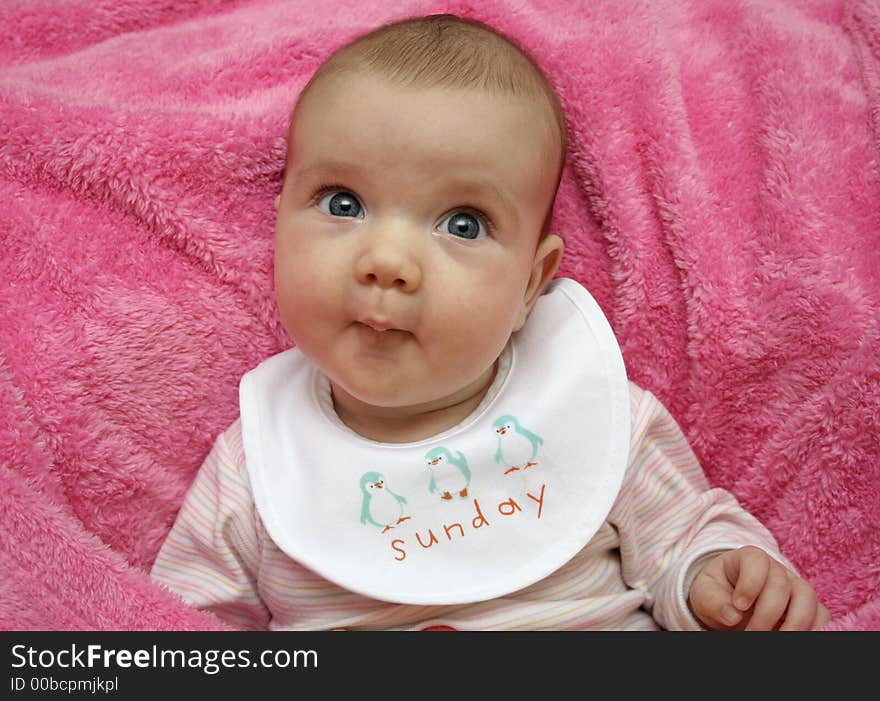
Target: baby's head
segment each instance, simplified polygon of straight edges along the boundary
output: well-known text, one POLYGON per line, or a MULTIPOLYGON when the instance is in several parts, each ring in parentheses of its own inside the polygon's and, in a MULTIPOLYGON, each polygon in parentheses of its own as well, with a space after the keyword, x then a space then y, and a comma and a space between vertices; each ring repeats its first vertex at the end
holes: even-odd
POLYGON ((395 417, 432 410, 483 393, 493 376, 495 362, 513 332, 522 327, 536 299, 557 270, 563 248, 561 240, 548 231, 566 149, 565 124, 557 97, 537 66, 513 43, 480 24, 446 15, 407 20, 380 28, 339 49, 318 70, 302 92, 290 123, 284 187, 277 201, 275 286, 282 322, 294 342, 329 376, 337 408, 373 410, 395 417))
POLYGON ((547 235, 551 224, 553 204, 567 153, 567 138, 565 118, 555 91, 539 67, 523 48, 491 27, 474 20, 444 14, 419 17, 388 24, 366 34, 339 48, 318 68, 300 94, 291 120, 285 172, 291 167, 293 129, 297 112, 314 86, 333 76, 356 76, 366 74, 383 78, 401 87, 444 88, 478 91, 496 95, 517 96, 543 105, 546 111, 534 128, 534 136, 548 138, 547 162, 554 163, 555 183, 542 228, 542 237, 547 235))

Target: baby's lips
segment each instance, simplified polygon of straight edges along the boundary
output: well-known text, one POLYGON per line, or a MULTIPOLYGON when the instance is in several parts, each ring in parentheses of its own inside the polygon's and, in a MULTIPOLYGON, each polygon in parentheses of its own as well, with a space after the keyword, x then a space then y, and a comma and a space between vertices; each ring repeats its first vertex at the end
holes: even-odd
POLYGON ((409 329, 404 325, 397 323, 397 321, 386 316, 374 315, 369 315, 358 318, 357 322, 374 330, 379 332, 390 331, 388 330, 409 332, 409 329))
POLYGON ((369 317, 359 321, 363 324, 377 331, 384 331, 396 328, 390 321, 385 321, 369 317))

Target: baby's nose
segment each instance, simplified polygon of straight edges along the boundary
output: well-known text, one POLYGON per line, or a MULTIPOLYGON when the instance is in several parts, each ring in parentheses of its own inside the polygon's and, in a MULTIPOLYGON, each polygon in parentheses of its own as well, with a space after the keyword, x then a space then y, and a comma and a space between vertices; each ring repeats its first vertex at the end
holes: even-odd
POLYGON ((386 289, 394 288, 404 292, 411 293, 418 289, 421 283, 421 269, 412 252, 408 250, 398 242, 389 240, 370 246, 357 260, 355 273, 358 281, 365 285, 377 285, 386 289))

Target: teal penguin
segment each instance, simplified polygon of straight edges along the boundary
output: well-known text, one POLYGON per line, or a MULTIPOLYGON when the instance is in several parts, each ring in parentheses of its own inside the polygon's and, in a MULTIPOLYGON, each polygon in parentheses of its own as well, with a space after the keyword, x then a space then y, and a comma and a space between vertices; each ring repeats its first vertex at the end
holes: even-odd
POLYGON ((404 506, 407 502, 405 498, 395 493, 388 487, 382 474, 377 472, 367 472, 361 477, 360 486, 363 495, 361 517, 361 524, 369 523, 381 528, 383 533, 412 517, 404 516, 404 506))
POLYGON ((536 465, 535 459, 539 448, 545 440, 522 426, 513 415, 504 415, 494 422, 493 427, 498 437, 498 442, 495 457, 495 461, 506 468, 504 475, 522 469, 527 469, 536 465))
POLYGON ((462 497, 467 497, 467 489, 471 480, 471 473, 466 458, 461 452, 457 450, 457 456, 453 456, 451 452, 443 446, 430 450, 426 455, 427 466, 431 474, 429 489, 431 493, 439 492, 442 499, 447 500, 452 499, 452 494, 457 493, 462 497))

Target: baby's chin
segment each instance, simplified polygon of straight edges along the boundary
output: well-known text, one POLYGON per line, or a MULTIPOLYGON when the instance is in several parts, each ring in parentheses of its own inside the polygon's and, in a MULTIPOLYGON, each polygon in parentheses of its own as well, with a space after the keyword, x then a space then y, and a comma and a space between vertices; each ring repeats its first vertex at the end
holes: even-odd
POLYGON ((334 401, 373 410, 378 414, 386 414, 390 417, 398 413, 408 415, 442 402, 443 396, 432 396, 422 391, 417 391, 409 384, 390 381, 371 383, 361 380, 356 383, 349 383, 331 380, 331 390, 334 401))
POLYGON ((361 374, 348 378, 331 379, 331 388, 335 402, 341 401, 351 408, 368 409, 377 416, 394 417, 411 417, 448 408, 465 403, 470 403, 483 397, 494 379, 496 363, 492 363, 473 380, 460 384, 461 378, 456 382, 441 382, 437 376, 419 378, 399 376, 393 373, 379 373, 373 377, 366 377, 361 374))

